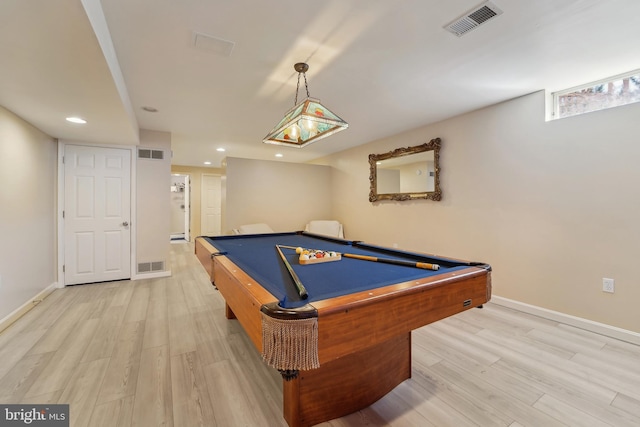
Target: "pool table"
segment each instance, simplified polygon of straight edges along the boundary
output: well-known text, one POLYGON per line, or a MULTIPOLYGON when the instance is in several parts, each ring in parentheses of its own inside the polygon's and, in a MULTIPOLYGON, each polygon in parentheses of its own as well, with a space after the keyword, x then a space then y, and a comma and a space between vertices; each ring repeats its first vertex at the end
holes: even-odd
POLYGON ((487 264, 387 248, 361 242, 327 237, 303 232, 195 238, 195 253, 226 302, 226 318, 238 320, 266 362, 283 374, 283 414, 290 426, 309 426, 343 416, 369 406, 411 376, 411 330, 486 303, 491 297, 491 267, 487 264), (314 264, 300 264, 296 247, 396 260, 437 264, 439 269, 435 270, 343 257, 339 260, 314 264), (306 299, 300 296, 276 245, 307 291, 306 299))

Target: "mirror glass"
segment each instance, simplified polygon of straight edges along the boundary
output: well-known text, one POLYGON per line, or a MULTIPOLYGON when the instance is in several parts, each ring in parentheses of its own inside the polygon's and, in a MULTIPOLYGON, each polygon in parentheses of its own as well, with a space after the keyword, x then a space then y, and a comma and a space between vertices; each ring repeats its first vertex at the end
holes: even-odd
POLYGON ((435 138, 429 142, 418 146, 401 148, 382 154, 373 154, 369 155, 370 171, 370 191, 369 200, 373 202, 379 200, 399 200, 426 199, 441 200, 439 158, 440 138, 435 138))

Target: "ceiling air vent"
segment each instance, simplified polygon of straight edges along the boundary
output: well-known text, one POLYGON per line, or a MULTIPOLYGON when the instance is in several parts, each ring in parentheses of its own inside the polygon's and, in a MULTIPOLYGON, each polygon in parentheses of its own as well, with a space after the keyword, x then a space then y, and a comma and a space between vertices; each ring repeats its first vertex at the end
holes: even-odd
POLYGON ((235 43, 227 40, 197 32, 193 32, 193 44, 196 48, 214 53, 222 56, 229 57, 234 49, 235 43))
POLYGON ((486 1, 448 24, 444 26, 445 29, 459 37, 474 29, 493 18, 503 13, 502 11, 489 1, 486 1))

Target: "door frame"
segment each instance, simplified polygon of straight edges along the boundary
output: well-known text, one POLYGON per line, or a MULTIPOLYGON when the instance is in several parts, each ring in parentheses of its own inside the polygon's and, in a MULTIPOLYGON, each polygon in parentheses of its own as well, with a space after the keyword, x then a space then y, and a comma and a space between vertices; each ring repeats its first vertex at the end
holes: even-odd
POLYGON ((183 221, 184 223, 184 240, 190 243, 191 239, 191 184, 192 178, 190 173, 182 172, 175 172, 171 171, 171 176, 176 176, 185 177, 185 193, 184 197, 185 205, 185 209, 183 221))
MULTIPOLYGON (((57 223, 57 261, 56 259, 58 277, 57 288, 65 288, 65 273, 63 269, 65 262, 64 256, 65 252, 65 233, 63 216, 65 195, 65 175, 64 156, 66 145, 72 145, 91 147, 129 150, 131 154, 130 185, 130 202, 131 218, 137 218, 136 213, 136 178, 137 146, 121 145, 95 144, 80 141, 76 142, 72 141, 58 141, 57 207, 56 209, 57 223)), ((137 275, 136 262, 136 249, 137 221, 130 221, 130 269, 131 280, 135 280, 137 275)))

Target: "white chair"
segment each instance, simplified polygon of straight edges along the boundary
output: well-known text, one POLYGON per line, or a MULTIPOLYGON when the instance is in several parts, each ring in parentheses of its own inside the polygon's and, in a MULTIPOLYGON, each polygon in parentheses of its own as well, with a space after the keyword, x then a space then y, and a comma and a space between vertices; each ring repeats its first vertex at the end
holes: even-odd
POLYGON ((264 223, 256 223, 254 224, 250 224, 242 225, 237 229, 233 230, 235 234, 261 234, 274 233, 274 231, 271 227, 264 223))
POLYGON ((333 220, 312 220, 305 226, 305 231, 316 234, 324 235, 333 237, 344 238, 343 226, 340 222, 333 220))

